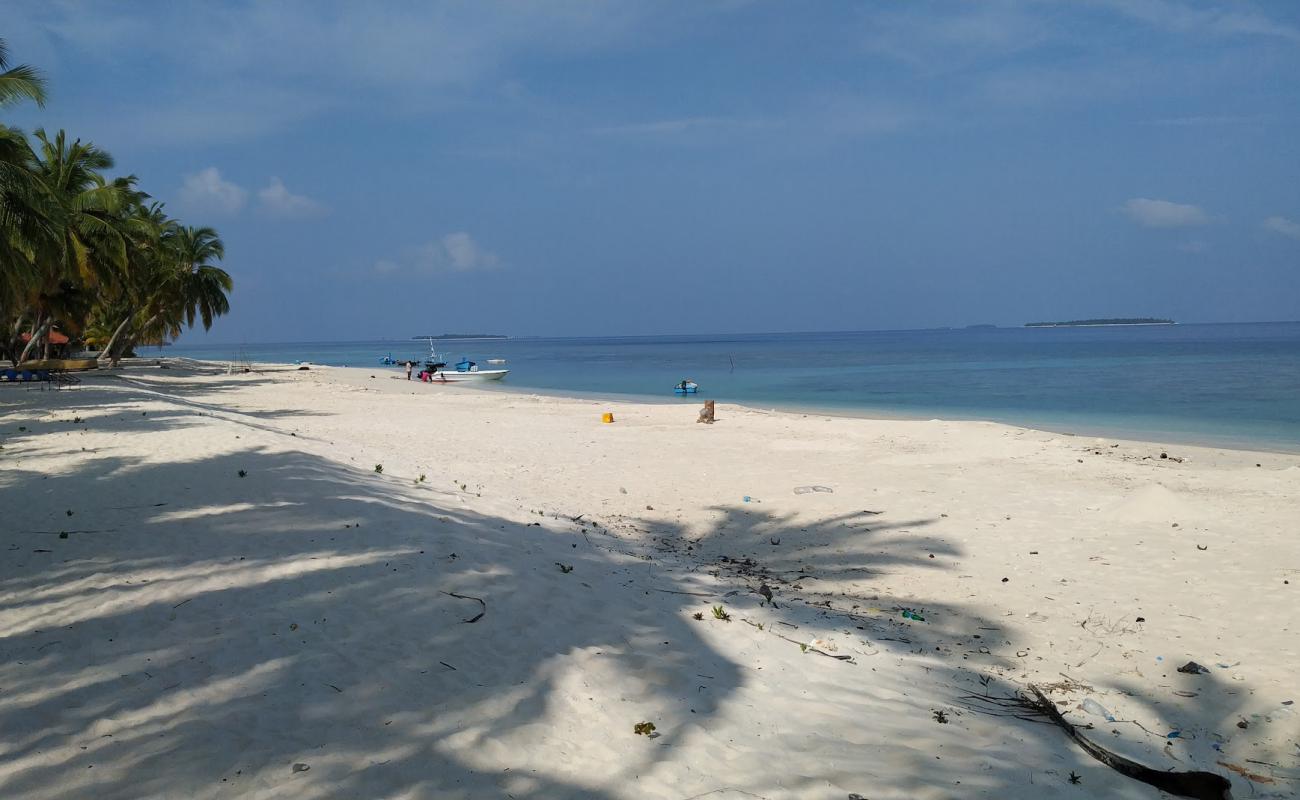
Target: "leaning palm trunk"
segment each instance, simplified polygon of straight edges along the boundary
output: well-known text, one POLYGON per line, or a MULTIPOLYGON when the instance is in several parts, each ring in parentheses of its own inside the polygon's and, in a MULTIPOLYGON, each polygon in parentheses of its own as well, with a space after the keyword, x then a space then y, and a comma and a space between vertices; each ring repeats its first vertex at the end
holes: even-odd
POLYGON ((130 335, 122 339, 122 343, 118 353, 109 353, 106 348, 105 354, 110 356, 110 366, 116 368, 122 357, 122 353, 133 349, 140 336, 160 320, 161 314, 154 314, 151 318, 142 325, 133 329, 130 335))
POLYGON ((15 317, 13 325, 5 345, 4 355, 10 362, 12 366, 18 365, 17 355, 22 350, 22 345, 20 337, 22 326, 25 320, 25 312, 21 312, 15 317))
POLYGON ((26 361, 37 344, 45 338, 49 330, 53 326, 54 320, 51 316, 40 322, 38 326, 34 327, 31 337, 24 348, 16 363, 20 364, 26 361))
POLYGON ((115 330, 110 339, 101 352, 101 356, 109 356, 113 351, 114 345, 127 329, 134 314, 128 314, 115 330))

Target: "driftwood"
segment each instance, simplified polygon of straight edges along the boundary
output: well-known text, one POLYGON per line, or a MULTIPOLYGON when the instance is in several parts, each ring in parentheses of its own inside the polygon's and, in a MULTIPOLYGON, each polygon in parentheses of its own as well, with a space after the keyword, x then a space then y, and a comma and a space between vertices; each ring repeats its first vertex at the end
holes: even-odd
POLYGON ((1146 783, 1172 795, 1200 800, 1232 800, 1231 785, 1227 779, 1217 774, 1201 771, 1185 772, 1161 771, 1144 766, 1103 748, 1083 736, 1074 725, 1067 721, 1049 698, 1034 685, 1029 685, 1033 698, 1024 698, 1023 703, 1026 708, 1043 715, 1062 730, 1086 752, 1101 763, 1130 778, 1146 783))
POLYGON ((480 598, 459 594, 454 592, 442 591, 442 593, 455 598, 476 601, 481 605, 482 609, 480 613, 471 618, 462 621, 463 623, 470 624, 477 622, 486 614, 486 602, 480 598))

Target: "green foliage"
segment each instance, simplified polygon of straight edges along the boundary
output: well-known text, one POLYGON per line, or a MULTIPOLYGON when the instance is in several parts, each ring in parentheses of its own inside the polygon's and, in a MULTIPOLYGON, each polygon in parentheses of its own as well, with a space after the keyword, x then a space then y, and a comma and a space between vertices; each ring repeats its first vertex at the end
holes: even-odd
POLYGON ((641 735, 649 736, 656 731, 656 726, 651 722, 642 722, 634 724, 634 734, 641 735))
POLYGON ((726 621, 731 621, 731 616, 722 605, 712 606, 712 614, 715 619, 726 621))
POLYGON ((378 474, 383 474, 383 468, 382 464, 376 464, 374 467, 374 472, 378 474))
MULTIPOLYGON (((93 346, 114 362, 138 344, 174 340, 186 327, 210 327, 214 319, 227 313, 233 280, 217 263, 224 257, 224 244, 212 228, 186 226, 167 216, 162 205, 137 188, 135 176, 106 177, 116 164, 110 154, 90 142, 37 128, 31 140, 16 130, 0 125, 0 354, 12 363, 43 355, 50 333, 57 329, 78 345, 93 346)), ((38 72, 25 64, 10 68, 4 42, 0 40, 0 107, 26 100, 43 104, 46 85, 38 72)))

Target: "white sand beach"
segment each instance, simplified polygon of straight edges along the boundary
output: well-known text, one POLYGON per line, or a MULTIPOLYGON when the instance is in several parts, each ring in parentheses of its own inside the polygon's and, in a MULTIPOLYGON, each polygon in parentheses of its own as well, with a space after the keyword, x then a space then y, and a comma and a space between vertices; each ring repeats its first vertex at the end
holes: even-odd
POLYGON ((214 370, 134 368, 63 391, 0 390, 0 798, 619 798, 1154 798, 1168 795, 1100 764, 1052 725, 980 712, 1035 683, 1096 743, 1158 770, 1206 770, 1229 778, 1235 798, 1295 797, 1300 783, 1300 457, 1053 434, 990 423, 833 418, 719 405, 716 425, 696 424, 697 402, 658 404, 570 399, 406 382, 389 370, 276 370, 230 375, 214 370), (1113 722, 1078 708, 1089 697, 1110 711, 1113 722), (1209 672, 1178 672, 1190 660, 1209 672))

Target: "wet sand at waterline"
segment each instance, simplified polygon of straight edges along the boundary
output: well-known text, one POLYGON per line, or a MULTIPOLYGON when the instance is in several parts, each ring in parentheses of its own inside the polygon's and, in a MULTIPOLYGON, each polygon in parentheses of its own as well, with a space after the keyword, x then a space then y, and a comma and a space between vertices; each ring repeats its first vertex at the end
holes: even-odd
POLYGON ((1052 726, 984 713, 980 697, 1006 698, 1035 683, 1096 743, 1156 769, 1209 770, 1231 779, 1235 797, 1291 797, 1300 787, 1300 695, 1293 666, 1300 661, 1300 456, 1058 435, 993 423, 846 419, 718 405, 716 425, 695 424, 697 406, 591 401, 418 384, 366 369, 275 370, 229 375, 217 369, 136 369, 90 377, 75 391, 0 391, 0 543, 6 552, 0 572, 0 795, 9 798, 794 798, 1158 798, 1159 792, 1099 764, 1052 726), (1105 707, 1113 722, 1079 708, 1089 698, 1105 707), (1178 672, 1190 660, 1209 672, 1178 672))

